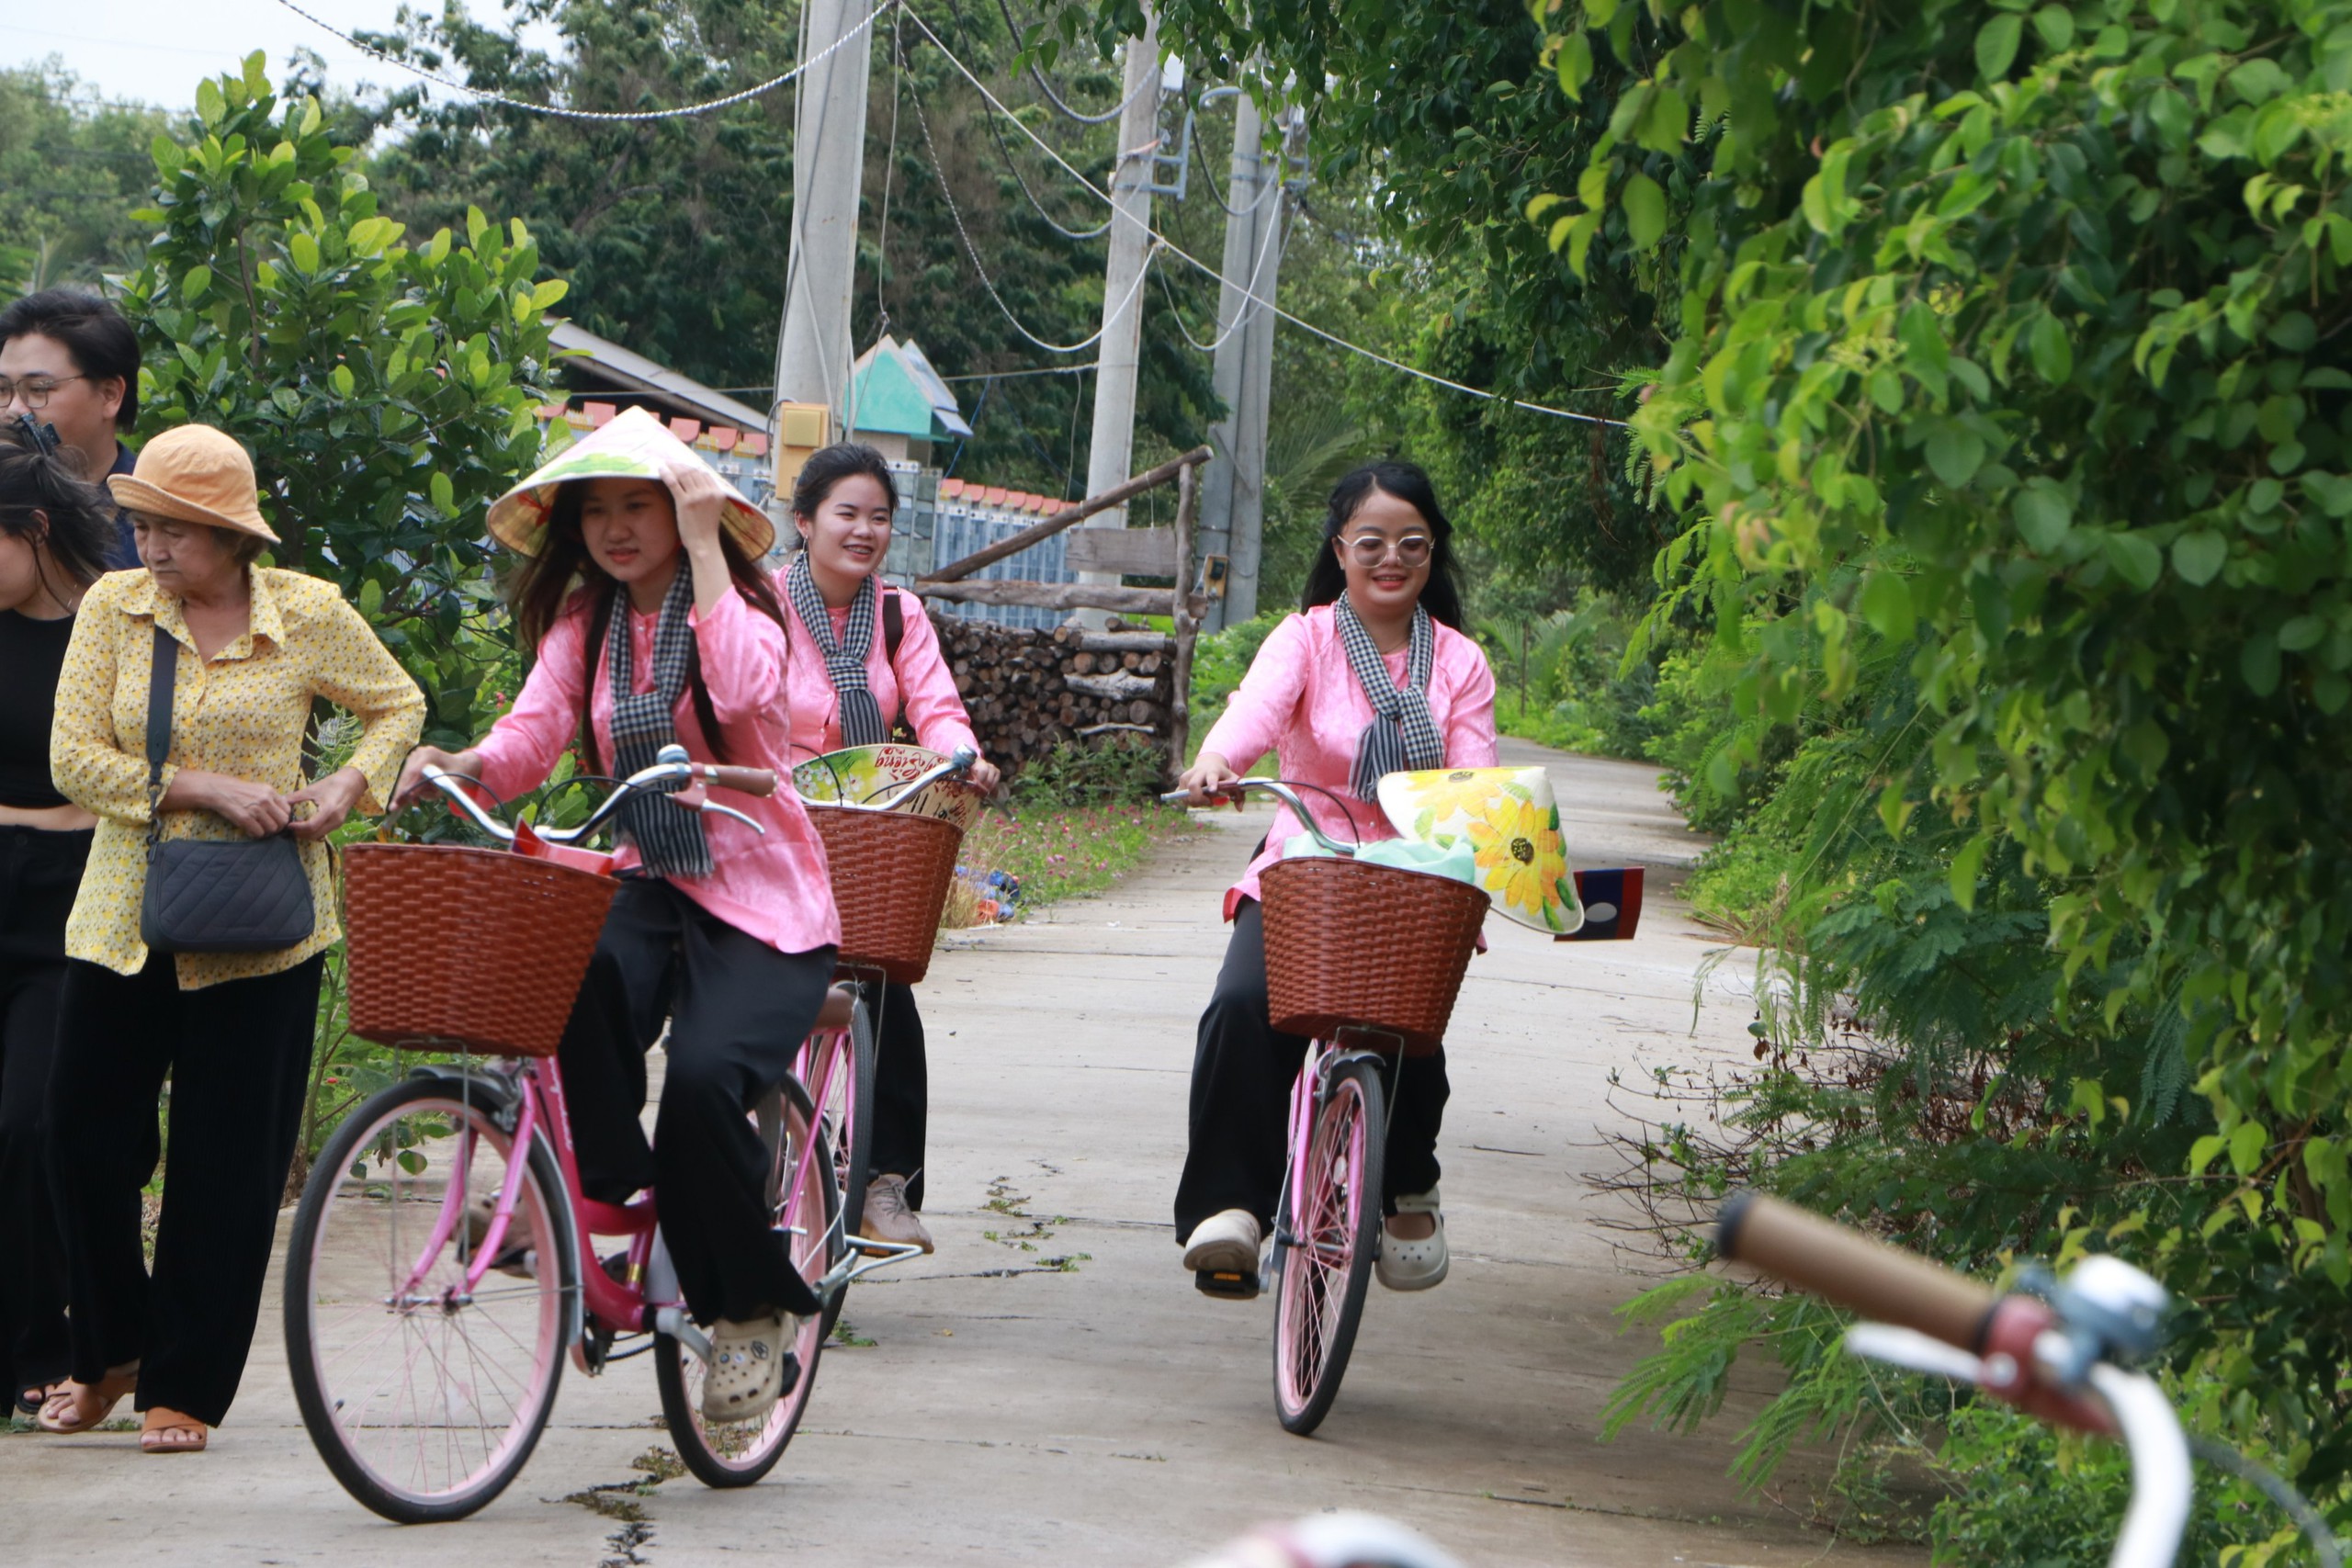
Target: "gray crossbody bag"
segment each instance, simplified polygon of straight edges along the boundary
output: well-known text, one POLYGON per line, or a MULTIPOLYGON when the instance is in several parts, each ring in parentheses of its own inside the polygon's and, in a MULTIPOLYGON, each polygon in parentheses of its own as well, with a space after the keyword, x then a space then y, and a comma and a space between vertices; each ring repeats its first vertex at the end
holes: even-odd
POLYGON ((141 928, 142 942, 154 951, 175 953, 270 951, 289 947, 309 938, 316 926, 311 885, 296 841, 285 830, 258 840, 162 840, 162 771, 169 750, 178 644, 164 628, 155 626, 147 731, 151 818, 141 928))

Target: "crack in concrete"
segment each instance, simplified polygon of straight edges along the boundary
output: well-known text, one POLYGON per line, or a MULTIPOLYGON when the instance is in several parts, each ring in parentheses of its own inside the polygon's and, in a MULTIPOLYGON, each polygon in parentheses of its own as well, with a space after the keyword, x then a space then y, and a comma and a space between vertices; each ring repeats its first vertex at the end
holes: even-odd
POLYGON ((638 1550, 650 1545, 655 1531, 642 1504, 662 1482, 685 1472, 675 1452, 656 1444, 629 1462, 633 1470, 641 1472, 638 1480, 597 1483, 556 1500, 576 1504, 618 1524, 605 1540, 610 1553, 599 1560, 597 1568, 645 1568, 651 1562, 638 1550))

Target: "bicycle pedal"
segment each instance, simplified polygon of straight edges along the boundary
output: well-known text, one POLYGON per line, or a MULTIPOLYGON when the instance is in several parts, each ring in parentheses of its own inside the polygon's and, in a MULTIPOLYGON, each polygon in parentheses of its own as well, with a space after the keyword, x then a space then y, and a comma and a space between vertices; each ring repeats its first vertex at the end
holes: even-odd
POLYGON ((1204 1294, 1241 1301, 1253 1300, 1262 1292, 1261 1277, 1256 1271, 1195 1270, 1195 1287, 1204 1294))

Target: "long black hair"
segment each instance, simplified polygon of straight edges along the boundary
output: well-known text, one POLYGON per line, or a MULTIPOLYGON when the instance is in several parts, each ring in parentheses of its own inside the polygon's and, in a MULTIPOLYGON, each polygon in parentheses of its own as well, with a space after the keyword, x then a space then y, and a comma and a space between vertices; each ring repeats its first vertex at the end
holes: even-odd
MULTIPOLYGON (((591 694, 611 626, 614 581, 588 553, 581 525, 587 480, 568 480, 559 485, 548 512, 538 554, 522 557, 504 582, 504 594, 525 649, 536 657, 542 641, 579 592, 590 595, 590 623, 583 643, 583 694, 591 694)), ((734 587, 752 608, 784 627, 782 608, 772 578, 747 552, 722 519, 718 543, 734 587)), ((696 716, 718 761, 729 761, 711 698, 702 675, 697 640, 689 642, 685 686, 696 716)), ((593 774, 602 768, 592 721, 593 702, 582 700, 579 746, 587 771, 593 774)), ((676 570, 690 571, 682 543, 676 570)))
POLYGON ((106 492, 80 479, 74 459, 61 450, 52 450, 23 433, 27 421, 21 418, 0 425, 0 531, 46 547, 46 557, 73 581, 64 592, 42 572, 43 586, 62 603, 69 603, 107 570, 104 558, 116 542, 115 509, 106 492))
POLYGON ((881 452, 864 443, 842 443, 828 446, 812 453, 805 461, 795 482, 791 505, 796 519, 813 518, 839 482, 861 474, 876 479, 883 490, 894 516, 900 502, 894 476, 881 452))
POLYGON ((1464 629, 1458 565, 1451 547, 1453 526, 1439 505, 1431 481, 1421 467, 1403 459, 1385 458, 1362 466, 1340 479, 1330 492, 1322 546, 1310 567, 1302 595, 1302 610, 1337 602, 1346 589, 1345 572, 1333 544, 1368 496, 1376 490, 1415 507, 1431 532, 1432 547, 1429 575, 1419 600, 1435 620, 1458 631, 1464 629))

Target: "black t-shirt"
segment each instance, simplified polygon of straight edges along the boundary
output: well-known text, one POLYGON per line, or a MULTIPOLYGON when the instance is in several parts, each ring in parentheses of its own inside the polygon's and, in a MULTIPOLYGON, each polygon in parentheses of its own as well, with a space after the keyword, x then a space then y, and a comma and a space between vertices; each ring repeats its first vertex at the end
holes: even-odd
POLYGON ((74 620, 72 615, 40 621, 10 610, 0 612, 0 805, 27 808, 42 808, 69 804, 51 782, 50 743, 55 693, 74 620))

